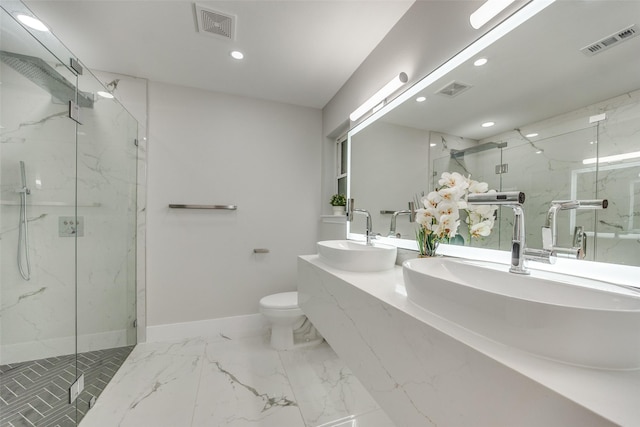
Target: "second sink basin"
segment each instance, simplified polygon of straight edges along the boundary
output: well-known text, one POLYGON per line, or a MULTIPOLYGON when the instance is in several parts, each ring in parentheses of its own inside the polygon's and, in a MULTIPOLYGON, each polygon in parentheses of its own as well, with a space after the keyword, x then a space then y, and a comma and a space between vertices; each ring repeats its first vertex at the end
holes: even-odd
POLYGON ((318 254, 321 260, 332 267, 343 270, 357 272, 372 272, 388 270, 394 267, 396 260, 397 250, 395 246, 386 245, 374 242, 372 246, 366 245, 365 243, 348 240, 332 240, 328 241, 321 241, 317 243, 318 254))
POLYGON ((499 264, 442 257, 437 258, 409 260, 403 263, 403 275, 409 300, 427 310, 489 339, 545 357, 577 365, 608 369, 640 369, 640 293, 603 282, 574 276, 531 269, 531 277, 506 272, 508 266, 499 264))

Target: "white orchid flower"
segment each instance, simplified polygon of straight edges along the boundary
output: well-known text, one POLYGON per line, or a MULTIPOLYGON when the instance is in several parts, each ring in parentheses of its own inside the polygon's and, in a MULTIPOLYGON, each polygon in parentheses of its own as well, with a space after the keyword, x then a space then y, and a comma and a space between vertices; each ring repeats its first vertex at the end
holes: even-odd
POLYGON ((435 232, 438 236, 442 238, 446 237, 451 238, 457 234, 457 230, 460 224, 460 222, 457 218, 452 215, 442 215, 439 222, 435 232))
POLYGON ((454 187, 450 188, 446 187, 439 190, 438 193, 441 197, 443 201, 456 202, 461 199, 464 195, 464 190, 458 187, 454 187))
POLYGON ((472 180, 470 183, 468 188, 470 193, 484 193, 488 191, 488 184, 485 182, 480 182, 472 180))
POLYGON ((417 222, 426 229, 431 231, 433 228, 433 224, 435 221, 436 216, 434 214, 435 212, 431 209, 417 209, 416 212, 416 222, 417 222))
POLYGON ((445 171, 441 176, 440 180, 438 182, 440 186, 445 186, 451 188, 459 188, 463 190, 468 188, 469 184, 466 178, 460 174, 456 172, 450 173, 445 171))
POLYGON ((438 192, 434 191, 433 191, 427 194, 427 196, 422 198, 422 202, 425 208, 434 208, 442 201, 442 197, 438 192))
POLYGON ((436 211, 438 216, 442 216, 446 215, 454 217, 457 219, 459 218, 459 211, 458 206, 456 202, 444 202, 439 204, 436 211))
POLYGON ((470 233, 472 237, 476 238, 489 236, 492 230, 493 226, 493 221, 489 220, 486 220, 473 225, 470 228, 470 233))

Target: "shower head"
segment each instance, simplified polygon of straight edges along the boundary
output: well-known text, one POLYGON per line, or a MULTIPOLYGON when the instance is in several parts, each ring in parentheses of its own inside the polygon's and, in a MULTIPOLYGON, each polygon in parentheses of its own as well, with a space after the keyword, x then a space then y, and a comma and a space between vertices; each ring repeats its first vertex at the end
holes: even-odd
MULTIPOLYGON (((6 64, 52 95, 57 100, 63 103, 66 103, 71 100, 75 102, 76 98, 76 86, 71 83, 46 62, 40 58, 6 51, 0 51, 0 59, 6 64)), ((80 107, 93 108, 93 95, 89 93, 78 91, 78 103, 80 107)))
POLYGON ((465 154, 472 154, 482 152, 490 149, 497 148, 503 148, 507 146, 506 142, 489 142, 480 144, 463 149, 459 150, 455 149, 450 149, 450 157, 455 159, 458 158, 464 158, 465 154))

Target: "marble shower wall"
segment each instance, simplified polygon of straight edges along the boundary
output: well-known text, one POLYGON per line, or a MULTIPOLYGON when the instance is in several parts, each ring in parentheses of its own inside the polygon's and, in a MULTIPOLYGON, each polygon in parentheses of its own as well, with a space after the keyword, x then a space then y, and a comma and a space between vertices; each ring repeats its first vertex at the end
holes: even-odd
MULTIPOLYGON (((2 119, 1 140, 2 168, 1 243, 2 249, 1 311, 2 317, 1 364, 72 353, 76 351, 76 315, 79 352, 135 344, 135 303, 136 202, 137 122, 116 102, 97 98, 93 108, 82 108, 82 124, 77 130, 74 122, 67 117, 67 105, 55 102, 51 95, 3 64, 2 69, 2 119), (25 161, 28 188, 32 189, 27 202, 32 278, 27 282, 20 277, 16 264, 18 236, 19 196, 14 190, 20 186, 19 160, 25 161), (60 236, 60 229, 72 226, 67 222, 76 215, 76 191, 78 201, 77 214, 82 223, 82 234, 77 236, 77 313, 76 308, 76 238, 60 236)), ((78 82, 82 91, 95 90, 97 83, 87 72, 78 82)), ((63 67, 55 67, 68 80, 75 83, 75 78, 63 67)))

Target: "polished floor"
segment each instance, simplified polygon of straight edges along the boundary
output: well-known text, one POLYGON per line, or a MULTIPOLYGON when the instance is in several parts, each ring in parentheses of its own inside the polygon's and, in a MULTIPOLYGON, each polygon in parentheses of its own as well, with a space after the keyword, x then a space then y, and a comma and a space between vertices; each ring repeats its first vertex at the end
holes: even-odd
POLYGON ((81 423, 80 427, 223 427, 395 427, 351 372, 326 343, 311 348, 288 351, 276 351, 270 348, 266 337, 231 339, 222 336, 208 339, 200 338, 173 342, 140 344, 134 350, 81 423))

